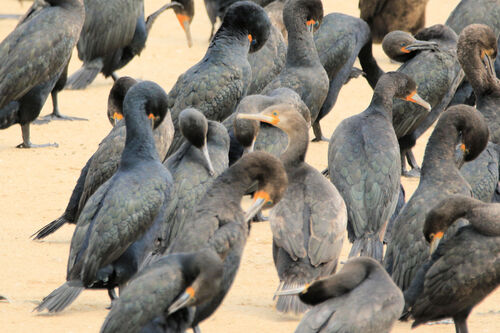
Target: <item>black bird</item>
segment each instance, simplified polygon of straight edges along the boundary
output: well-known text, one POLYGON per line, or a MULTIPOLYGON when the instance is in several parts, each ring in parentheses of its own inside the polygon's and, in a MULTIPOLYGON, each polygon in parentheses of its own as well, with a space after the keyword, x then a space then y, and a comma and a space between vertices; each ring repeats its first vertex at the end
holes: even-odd
POLYGON ((168 153, 168 157, 175 152, 183 142, 183 138, 178 129, 178 117, 181 111, 187 108, 195 108, 204 114, 207 119, 221 121, 232 113, 240 100, 246 95, 251 79, 251 68, 247 59, 248 53, 258 51, 266 42, 269 36, 270 24, 268 17, 260 6, 247 1, 242 1, 235 4, 228 9, 221 26, 215 35, 203 59, 179 77, 176 83, 169 93, 169 105, 176 130, 173 142, 168 153))
POLYGON ((249 231, 249 221, 263 206, 271 207, 281 200, 287 185, 287 176, 282 164, 278 159, 269 154, 262 152, 254 152, 245 155, 217 178, 213 183, 190 216, 185 222, 177 237, 167 250, 167 254, 183 252, 193 252, 208 248, 214 249, 223 259, 223 274, 221 288, 215 297, 197 307, 192 325, 193 327, 211 315, 221 303, 235 278, 249 231), (254 196, 255 201, 245 215, 240 206, 241 198, 256 181, 258 182, 258 189, 254 196))
MULTIPOLYGON (((32 235, 33 239, 41 239, 56 231, 66 223, 75 224, 79 216, 89 199, 100 186, 115 174, 119 167, 121 156, 125 146, 126 129, 124 125, 122 111, 123 101, 127 92, 137 81, 129 77, 122 77, 115 82, 110 92, 108 103, 108 118, 114 127, 110 132, 101 142, 96 152, 92 155, 83 168, 71 195, 70 199, 64 212, 59 218, 51 222, 32 235)), ((165 157, 173 137, 173 126, 170 115, 165 108, 163 119, 161 123, 153 132, 156 148, 161 160, 165 157)))
POLYGON ((403 99, 420 105, 430 110, 430 105, 417 94, 417 87, 414 81, 407 75, 397 72, 389 72, 382 76, 375 87, 373 97, 368 108, 361 113, 343 120, 335 130, 329 142, 328 157, 328 164, 330 179, 341 194, 346 203, 348 215, 348 222, 347 227, 349 239, 353 244, 348 257, 360 255, 372 257, 381 263, 383 256, 383 242, 386 226, 395 210, 398 201, 400 189, 400 175, 401 171, 399 145, 392 124, 392 118, 393 98, 403 99))
POLYGON ((384 261, 385 268, 399 287, 404 291, 406 291, 418 270, 428 257, 428 246, 421 231, 426 217, 433 204, 453 194, 461 194, 467 196, 472 196, 471 187, 460 173, 459 168, 464 161, 469 161, 477 157, 486 146, 488 138, 488 127, 484 118, 480 112, 469 106, 460 105, 448 108, 440 117, 427 144, 424 157, 419 185, 394 222, 391 241, 388 245, 384 261), (460 145, 458 163, 455 154, 456 145, 460 145))
MULTIPOLYGON (((66 278, 67 282, 47 296, 34 310, 41 311, 46 309, 50 312, 59 312, 72 303, 85 288, 107 288, 113 299, 114 278, 121 279, 119 268, 137 267, 143 251, 142 246, 147 247, 152 239, 144 240, 143 244, 137 244, 148 232, 156 220, 160 220, 166 209, 172 196, 172 179, 170 174, 161 163, 155 148, 151 124, 156 128, 165 116, 167 96, 163 89, 153 82, 143 81, 130 88, 123 102, 127 136, 118 171, 91 196, 78 218, 77 225, 72 238, 66 278), (138 247, 137 252, 132 247, 138 247)), ((128 272, 129 279, 133 272, 128 272)), ((121 284, 127 281, 120 280, 121 284)))
POLYGON ((346 262, 339 273, 295 289, 275 293, 279 295, 299 294, 301 301, 314 307, 304 315, 295 332, 300 333, 343 332, 357 332, 376 333, 389 332, 403 310, 404 302, 403 294, 378 262, 368 257, 351 258, 346 262))
POLYGON ((389 57, 398 61, 404 60, 403 65, 396 71, 409 75, 415 82, 419 88, 419 95, 432 106, 431 112, 420 106, 403 101, 398 100, 394 102, 393 111, 393 125, 400 145, 402 169, 402 174, 406 176, 418 176, 420 170, 411 150, 420 136, 433 124, 452 99, 456 90, 463 78, 463 73, 457 60, 456 53, 457 35, 449 28, 442 25, 435 25, 419 31, 413 38, 407 34, 400 32, 392 32, 385 37, 383 47, 389 57), (406 172, 406 158, 412 168, 410 172, 406 172))
MULTIPOLYGON (((335 272, 342 247, 347 220, 346 206, 335 186, 331 183, 316 170, 304 161, 309 142, 308 127, 302 115, 291 105, 282 104, 269 107, 257 114, 237 114, 241 118, 262 121, 273 125, 284 131, 288 137, 288 146, 280 157, 286 169, 289 181, 288 187, 282 200, 271 211, 269 218, 273 235, 273 257, 280 281, 279 290, 297 286, 335 272)), ((283 296, 278 298, 276 307, 278 311, 299 313, 304 312, 307 308, 296 296, 283 296)))
POLYGON ((192 47, 193 41, 192 43, 192 38, 190 29, 190 25, 193 19, 194 15, 194 0, 179 0, 171 2, 176 2, 181 4, 183 6, 174 6, 173 9, 180 24, 182 28, 185 33, 188 45, 188 47, 192 47))
POLYGON ((84 9, 80 0, 45 0, 42 7, 36 2, 25 15, 21 22, 0 44, 0 76, 3 80, 0 84, 0 129, 6 128, 18 122, 21 126, 23 141, 18 147, 25 148, 53 146, 58 144, 33 145, 30 140, 30 125, 38 116, 49 94, 56 84, 70 59, 72 50, 77 40, 84 21, 84 9))
MULTIPOLYGON (((264 89, 261 93, 264 95, 277 88, 284 87, 294 90, 301 98, 310 110, 311 120, 313 124, 316 119, 327 96, 329 84, 328 76, 320 61, 314 42, 312 31, 319 28, 323 17, 323 7, 320 0, 289 0, 285 4, 283 15, 285 25, 288 32, 288 46, 285 67, 277 77, 270 83, 264 89)), ((318 127, 313 125, 316 141, 321 139, 318 127)))
POLYGON ((359 0, 360 17, 368 23, 372 33, 373 41, 380 44, 385 35, 390 32, 396 30, 404 30, 414 34, 425 26, 425 11, 428 0, 359 0))
MULTIPOLYGON (((207 121, 201 112, 194 109, 184 109, 179 116, 179 127, 187 141, 171 156, 163 163, 171 173, 173 177, 177 203, 172 216, 167 224, 169 230, 163 246, 167 247, 178 234, 190 213, 197 205, 208 189, 215 180, 228 166, 229 138, 227 131, 223 125, 215 121, 207 121)), ((164 253, 165 248, 159 252, 164 253)))
POLYGON ((458 59, 465 73, 467 80, 472 86, 476 101, 476 107, 487 120, 490 134, 489 143, 487 147, 478 158, 464 165, 461 172, 471 185, 476 198, 487 202, 491 201, 499 179, 500 129, 500 82, 496 77, 493 65, 497 52, 497 42, 495 33, 490 27, 480 24, 475 24, 465 27, 460 35, 457 47, 458 59))
POLYGON ((258 113, 271 106, 281 104, 288 104, 299 111, 306 122, 308 127, 310 127, 310 111, 296 92, 288 88, 278 88, 265 95, 249 95, 242 99, 235 112, 223 122, 228 130, 231 140, 231 146, 229 154, 230 164, 240 158, 244 150, 251 151, 265 151, 277 157, 279 157, 285 150, 288 144, 288 136, 280 129, 270 124, 239 118, 236 115, 240 113, 258 113), (258 128, 253 128, 255 124, 258 128))
POLYGON ((432 256, 420 269, 405 296, 406 304, 415 321, 412 327, 431 321, 452 317, 454 321, 457 333, 467 333, 467 319, 472 309, 497 287, 500 283, 500 262, 497 257, 500 252, 500 225, 497 220, 500 215, 500 204, 487 204, 472 198, 455 195, 447 198, 438 203, 429 213, 425 222, 423 232, 427 241, 430 245, 432 256), (471 224, 461 228, 454 234, 448 228, 461 218, 465 218, 471 224), (448 239, 441 244, 439 242, 445 233, 448 239))
POLYGON ((105 1, 97 0, 85 0, 85 20, 77 46, 79 58, 83 61, 83 66, 67 79, 66 89, 84 89, 90 84, 100 72, 106 77, 112 76, 115 81, 118 77, 115 71, 124 67, 136 56, 140 54, 145 47, 149 32, 156 18, 164 11, 175 6, 180 6, 179 3, 173 2, 165 5, 145 19, 144 14, 144 5, 143 0, 109 0, 105 1))
POLYGON ((321 137, 322 137, 321 129, 319 121, 329 113, 335 104, 341 88, 351 78, 353 73, 357 75, 353 66, 357 56, 359 57, 361 65, 368 81, 372 88, 374 88, 379 78, 383 73, 373 56, 372 51, 372 42, 369 28, 366 22, 358 18, 339 13, 331 13, 324 17, 320 27, 314 35, 314 39, 317 51, 321 62, 327 73, 329 80, 329 88, 327 96, 323 104, 315 121, 315 127, 321 137))
POLYGON ((106 318, 101 328, 100 333, 128 332, 132 333, 146 331, 152 327, 161 327, 163 332, 168 328, 173 329, 177 332, 183 332, 191 326, 189 313, 186 319, 176 314, 193 306, 198 306, 216 295, 220 288, 223 271, 222 261, 218 254, 213 251, 205 249, 199 252, 172 254, 163 257, 141 271, 131 280, 120 294, 106 318), (166 317, 166 322, 154 321, 155 317, 166 317))

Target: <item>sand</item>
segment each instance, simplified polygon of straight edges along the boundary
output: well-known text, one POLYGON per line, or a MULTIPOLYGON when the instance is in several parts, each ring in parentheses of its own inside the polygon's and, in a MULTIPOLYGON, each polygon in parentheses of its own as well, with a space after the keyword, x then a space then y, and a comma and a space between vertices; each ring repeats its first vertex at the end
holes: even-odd
MULTIPOLYGON (((89 119, 83 122, 55 121, 48 125, 32 125, 32 142, 37 143, 58 142, 59 148, 21 150, 14 147, 22 141, 20 127, 16 125, 0 132, 0 265, 0 294, 9 297, 11 303, 0 303, 0 327, 2 332, 97 332, 108 312, 109 301, 106 291, 85 291, 66 311, 55 315, 31 313, 38 302, 65 281, 67 259, 73 226, 66 226, 42 242, 30 241, 29 236, 39 228, 62 214, 80 171, 101 140, 111 130, 106 115, 107 96, 113 80, 100 77, 86 91, 63 91, 60 95, 60 108, 62 113, 89 119)), ((272 260, 270 227, 266 222, 253 225, 237 277, 223 304, 210 318, 201 324, 202 332, 293 332, 301 317, 279 314, 273 307, 272 296, 279 282, 272 260)), ((168 92, 179 76, 202 57, 207 47, 210 25, 202 0, 195 0, 196 13, 192 26, 194 47, 188 48, 184 35, 173 13, 168 11, 160 17, 153 28, 143 53, 117 74, 155 81, 168 92)), ((335 108, 322 122, 324 133, 329 136, 341 120, 364 110, 371 99, 372 91, 364 79, 353 80, 342 89, 335 108)), ((470 332, 500 332, 500 293, 498 289, 476 308, 469 318, 470 332)), ((427 25, 444 22, 458 1, 430 0, 427 9, 427 25)), ((327 143, 312 143, 306 160, 320 171, 327 166, 327 143)), ((324 0, 325 14, 336 11, 358 16, 357 0, 324 0)), ((28 9, 28 1, 21 6, 17 0, 1 0, 0 13, 22 13, 28 9)), ((453 325, 425 325, 417 328, 416 332, 454 332, 453 325)), ((374 50, 378 62, 386 70, 396 69, 397 65, 391 64, 378 44, 374 50)), ((0 20, 0 41, 12 30, 17 22, 10 20, 0 20)), ((421 162, 429 132, 418 141, 414 153, 421 162)), ((418 184, 417 180, 402 179, 408 198, 418 184)), ((167 1, 146 0, 146 13, 150 13, 167 1)), ((397 323, 392 332, 410 332, 410 323, 397 323)), ((81 64, 75 51, 70 66, 70 74, 79 68, 81 64)), ((345 241, 341 260, 345 260, 351 244, 345 241)), ((52 105, 49 100, 42 111, 42 115, 52 112, 52 105)))

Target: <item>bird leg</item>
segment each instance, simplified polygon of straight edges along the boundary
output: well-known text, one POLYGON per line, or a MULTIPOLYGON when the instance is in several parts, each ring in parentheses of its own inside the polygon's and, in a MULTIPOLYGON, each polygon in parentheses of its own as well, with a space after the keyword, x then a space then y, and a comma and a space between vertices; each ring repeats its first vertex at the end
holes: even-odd
POLYGON ((201 333, 201 331, 198 325, 197 325, 193 327, 192 326, 193 332, 194 333, 201 333))
POLYGON ((401 162, 402 176, 412 178, 416 178, 420 177, 420 168, 417 163, 411 149, 404 149, 401 153, 401 162), (412 170, 408 171, 406 169, 406 159, 408 159, 408 162, 412 168, 412 170))
POLYGON ((468 333, 468 329, 466 321, 467 318, 454 318, 456 333, 468 333))
POLYGON ((114 301, 118 298, 116 294, 115 288, 110 288, 112 289, 108 289, 108 296, 109 296, 111 301, 110 305, 105 309, 109 309, 108 310, 112 308, 114 301))
POLYGON ((30 124, 28 123, 21 125, 21 126, 23 141, 24 142, 15 147, 18 148, 32 148, 53 147, 58 147, 58 144, 56 143, 41 144, 41 145, 32 144, 30 140, 30 124))
POLYGON ((321 126, 320 125, 319 121, 315 121, 312 126, 315 137, 316 138, 312 139, 312 142, 317 142, 324 141, 328 142, 329 140, 325 137, 322 134, 321 126))
POLYGON ((58 100, 57 96, 58 92, 57 90, 53 90, 51 93, 52 100, 53 104, 53 112, 50 114, 43 117, 40 117, 32 123, 39 124, 45 124, 53 120, 69 120, 88 121, 88 119, 63 115, 59 112, 58 100))

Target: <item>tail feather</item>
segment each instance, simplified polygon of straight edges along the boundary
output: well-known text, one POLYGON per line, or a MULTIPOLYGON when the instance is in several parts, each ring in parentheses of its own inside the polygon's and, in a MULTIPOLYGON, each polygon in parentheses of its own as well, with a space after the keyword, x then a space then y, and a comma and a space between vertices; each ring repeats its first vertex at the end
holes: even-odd
POLYGON ((84 289, 82 282, 77 280, 68 281, 43 299, 42 302, 32 311, 42 311, 46 309, 50 312, 59 312, 63 310, 73 302, 79 295, 84 289))
MULTIPOLYGON (((292 312, 296 314, 300 314, 305 312, 311 307, 301 301, 298 295, 286 295, 284 296, 278 296, 276 305, 276 309, 281 312, 287 313, 292 312)), ((277 291, 290 289, 297 288, 304 285, 306 283, 305 281, 301 282, 293 281, 288 282, 281 282, 278 287, 277 291)))
POLYGON ((383 255, 383 244, 377 235, 372 235, 368 236, 364 236, 363 238, 356 239, 353 244, 351 250, 349 254, 349 258, 357 256, 358 254, 361 256, 367 256, 373 258, 378 261, 382 263, 383 255))
POLYGON ((80 69, 68 78, 65 88, 71 90, 79 90, 84 89, 93 82, 96 77, 101 71, 104 65, 102 59, 99 58, 92 61, 84 64, 80 69))
POLYGON ((35 240, 44 238, 51 234, 60 228, 67 222, 63 215, 57 219, 51 222, 40 229, 30 236, 30 238, 32 238, 35 240))

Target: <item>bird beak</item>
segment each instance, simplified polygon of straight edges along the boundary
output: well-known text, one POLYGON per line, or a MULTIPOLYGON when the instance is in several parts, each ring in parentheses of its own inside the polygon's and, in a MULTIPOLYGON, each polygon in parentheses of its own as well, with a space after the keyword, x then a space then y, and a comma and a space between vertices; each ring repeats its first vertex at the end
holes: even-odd
POLYGON ((440 231, 433 236, 430 245, 430 254, 432 255, 438 247, 439 244, 444 234, 444 233, 440 231))
POLYGON ((276 116, 270 116, 262 114, 263 113, 253 114, 241 113, 236 116, 239 118, 244 119, 255 120, 267 123, 274 125, 278 124, 279 120, 280 119, 276 116))
POLYGON ((400 50, 405 53, 411 53, 412 51, 423 50, 437 50, 438 48, 438 44, 434 42, 422 41, 418 41, 418 40, 413 43, 403 47, 400 50))
POLYGON ((432 109, 431 105, 418 95, 416 91, 413 92, 404 99, 407 101, 409 101, 417 104, 422 106, 423 107, 428 111, 429 111, 432 109))
POLYGON ((186 35, 188 46, 189 47, 191 48, 193 44, 190 29, 190 20, 188 16, 183 14, 176 14, 178 20, 186 35))
POLYGON ((276 291, 274 295, 275 296, 280 296, 295 295, 300 294, 306 292, 309 286, 309 284, 305 284, 305 285, 295 288, 288 289, 286 290, 276 291))
POLYGON ((306 23, 308 31, 312 33, 313 32, 316 21, 312 19, 306 22, 306 23))
POLYGON ((468 152, 467 148, 466 148, 465 144, 462 143, 456 151, 455 156, 456 154, 456 163, 459 170, 463 165, 465 162, 465 157, 468 152))
POLYGON ((496 75, 494 67, 494 62, 491 57, 488 51, 483 50, 482 53, 481 57, 484 64, 489 75, 493 77, 496 77, 496 75))
POLYGON ((210 157, 208 149, 207 143, 205 142, 201 149, 204 156, 205 160, 207 164, 207 168, 209 172, 210 176, 214 176, 215 174, 210 157))
POLYGON ((168 315, 169 315, 179 310, 188 306, 194 302, 195 291, 191 286, 187 288, 186 288, 185 292, 178 297, 170 306, 168 309, 168 315))
POLYGON ((150 113, 148 116, 149 119, 151 119, 151 123, 152 129, 154 129, 155 121, 155 117, 153 113, 150 113))
POLYGON ((254 193, 254 201, 252 205, 247 211, 245 215, 245 222, 247 222, 251 220, 263 207, 266 203, 272 203, 270 196, 267 192, 263 190, 260 190, 254 193))
POLYGON ((123 119, 123 115, 117 112, 114 112, 113 116, 112 120, 113 118, 113 126, 115 126, 119 121, 123 119))
POLYGON ((255 142, 256 140, 256 136, 252 141, 251 145, 249 147, 245 147, 243 153, 245 154, 250 153, 254 151, 255 142))

